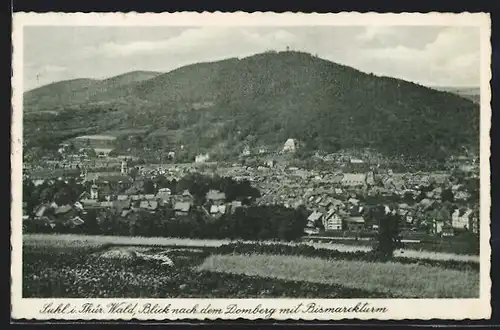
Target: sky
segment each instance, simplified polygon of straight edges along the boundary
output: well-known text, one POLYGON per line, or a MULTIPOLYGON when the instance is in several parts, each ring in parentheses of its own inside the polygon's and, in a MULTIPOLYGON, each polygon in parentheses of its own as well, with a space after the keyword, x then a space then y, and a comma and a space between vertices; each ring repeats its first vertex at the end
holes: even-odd
POLYGON ((480 85, 480 32, 478 27, 412 26, 376 26, 230 27, 207 26, 199 27, 111 27, 29 26, 24 28, 24 59, 23 74, 24 90, 29 90, 52 82, 78 78, 105 78, 136 70, 142 70, 166 72, 188 64, 218 60, 230 57, 244 57, 269 50, 281 51, 288 47, 292 50, 304 51, 334 62, 351 66, 365 72, 408 80, 424 85, 453 87, 458 86, 476 87, 480 85))

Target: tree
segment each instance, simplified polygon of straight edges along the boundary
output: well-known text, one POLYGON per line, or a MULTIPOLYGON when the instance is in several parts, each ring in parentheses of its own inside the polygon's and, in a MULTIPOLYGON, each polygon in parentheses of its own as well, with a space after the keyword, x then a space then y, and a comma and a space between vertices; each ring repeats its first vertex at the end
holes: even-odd
POLYGON ((84 222, 83 229, 86 233, 91 234, 99 234, 100 230, 99 225, 97 219, 97 212, 94 210, 89 210, 85 216, 84 217, 84 222))
POLYGON ((444 189, 441 193, 441 200, 444 202, 453 202, 454 200, 454 195, 451 189, 444 189))
POLYGON ((134 168, 131 168, 129 172, 129 176, 134 180, 135 180, 139 173, 139 171, 137 167, 132 167, 134 168))
POLYGON ((154 184, 153 181, 149 180, 147 180, 144 182, 143 189, 145 194, 154 194, 156 193, 156 189, 154 184))
POLYGON ((54 188, 51 186, 49 186, 44 183, 41 187, 40 194, 39 202, 41 203, 50 202, 52 201, 55 193, 54 188))
POLYGON ((392 258, 394 251, 402 246, 401 241, 399 224, 401 219, 399 215, 391 213, 387 214, 379 209, 377 213, 377 217, 379 217, 378 233, 377 238, 377 242, 375 247, 373 251, 377 259, 384 261, 392 258))
POLYGON ((70 141, 70 142, 67 147, 67 150, 68 154, 73 154, 77 152, 77 149, 73 141, 70 141))
POLYGON ((414 202, 414 198, 412 193, 410 192, 405 192, 403 196, 403 201, 406 203, 410 204, 414 202))

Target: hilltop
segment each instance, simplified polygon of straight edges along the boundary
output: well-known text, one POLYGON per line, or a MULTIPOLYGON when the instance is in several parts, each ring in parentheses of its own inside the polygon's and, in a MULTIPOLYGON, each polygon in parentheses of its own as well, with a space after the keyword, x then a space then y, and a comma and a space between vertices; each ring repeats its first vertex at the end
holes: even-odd
MULTIPOLYGON (((277 149, 289 136, 298 139, 307 150, 335 151, 341 148, 373 148, 388 154, 415 154, 432 159, 461 150, 462 146, 477 148, 479 132, 479 107, 471 101, 450 93, 435 90, 406 81, 369 74, 304 53, 287 51, 283 52, 268 52, 240 59, 234 58, 216 62, 192 64, 164 74, 141 75, 142 79, 110 79, 90 83, 79 89, 65 88, 69 96, 54 96, 60 89, 53 92, 45 86, 25 94, 25 111, 63 109, 58 121, 47 124, 38 118, 36 128, 48 134, 59 127, 58 139, 86 132, 141 130, 140 143, 128 147, 141 149, 147 147, 174 149, 185 144, 191 154, 206 151, 225 156, 237 154, 244 145, 264 145, 277 149), (42 107, 37 97, 42 89, 46 93, 42 107)), ((31 127, 28 121, 25 132, 29 135, 31 127)))

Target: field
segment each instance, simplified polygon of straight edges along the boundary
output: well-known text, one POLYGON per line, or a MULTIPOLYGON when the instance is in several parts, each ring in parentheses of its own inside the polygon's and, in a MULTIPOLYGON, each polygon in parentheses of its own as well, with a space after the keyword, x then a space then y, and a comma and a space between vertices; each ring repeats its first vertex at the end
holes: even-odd
POLYGON ((439 298, 478 297, 479 271, 474 262, 429 260, 404 258, 398 257, 387 263, 367 261, 364 251, 349 252, 321 249, 306 245, 239 243, 170 239, 147 240, 137 237, 128 242, 119 239, 89 236, 61 235, 25 235, 23 247, 23 297, 114 298, 123 297, 176 298, 207 298, 211 297, 228 298, 264 298, 279 297, 302 298, 395 298, 434 297, 439 298))
POLYGON ((340 285, 349 288, 353 288, 382 293, 386 297, 429 298, 449 297, 458 298, 472 297, 479 294, 479 282, 478 273, 474 271, 461 271, 416 264, 384 263, 344 260, 329 260, 297 256, 241 255, 212 255, 206 259, 198 269, 204 271, 210 271, 219 273, 242 274, 253 276, 286 280, 297 280, 306 278, 309 282, 340 285))

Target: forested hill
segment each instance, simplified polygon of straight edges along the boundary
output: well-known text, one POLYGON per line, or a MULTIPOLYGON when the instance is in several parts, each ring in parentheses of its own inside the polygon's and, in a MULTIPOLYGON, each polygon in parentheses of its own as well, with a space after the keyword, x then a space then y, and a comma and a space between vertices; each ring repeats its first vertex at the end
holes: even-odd
MULTIPOLYGON (((149 79, 129 81, 112 88, 96 88, 91 85, 92 94, 87 86, 57 98, 53 105, 45 103, 42 110, 72 109, 74 117, 63 116, 67 126, 77 130, 79 125, 90 125, 95 132, 144 128, 143 143, 155 141, 156 145, 188 145, 194 152, 205 151, 237 153, 245 144, 278 147, 289 137, 298 139, 307 150, 320 150, 332 151, 341 148, 358 148, 371 147, 388 154, 416 154, 431 158, 459 151, 463 146, 477 148, 479 141, 479 106, 464 98, 397 79, 375 76, 304 53, 287 51, 263 53, 241 59, 230 59, 218 62, 193 64, 164 74, 155 75, 149 79)), ((25 101, 25 112, 34 109, 25 101)), ((39 90, 37 97, 48 99, 50 95, 40 96, 39 90)))
POLYGON ((77 79, 58 82, 50 84, 25 92, 23 102, 26 111, 47 110, 51 111, 73 105, 112 100, 123 95, 123 89, 129 86, 155 77, 162 74, 158 72, 146 71, 135 71, 100 80, 98 79, 77 79))

